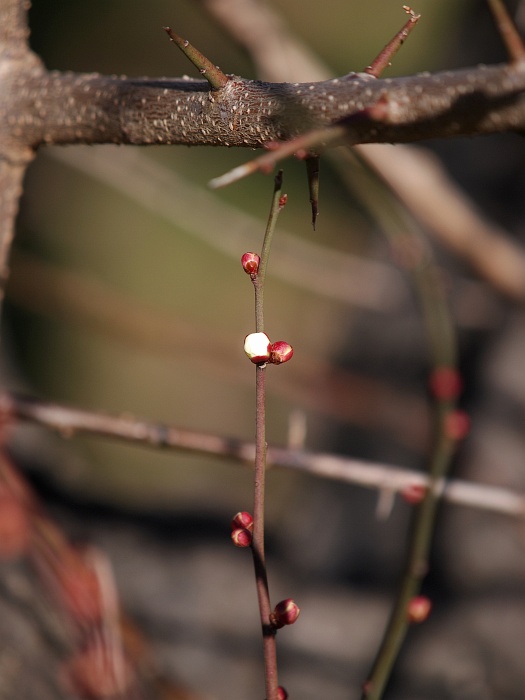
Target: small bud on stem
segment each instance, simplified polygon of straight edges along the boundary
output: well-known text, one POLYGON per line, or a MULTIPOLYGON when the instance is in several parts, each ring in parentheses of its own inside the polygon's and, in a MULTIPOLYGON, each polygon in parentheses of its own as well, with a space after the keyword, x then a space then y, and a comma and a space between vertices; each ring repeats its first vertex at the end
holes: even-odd
POLYGON ((242 255, 241 262, 243 268, 246 273, 252 276, 257 274, 259 267, 260 261, 260 257, 258 254, 251 252, 247 252, 242 255))
POLYGON ((288 343, 284 341, 277 341, 271 345, 270 350, 270 357, 269 362, 273 364, 281 364, 290 360, 294 353, 292 346, 288 343))
POLYGON ((446 401, 456 399, 462 391, 463 385, 461 376, 457 370, 452 367, 443 366, 436 368, 431 372, 429 382, 431 392, 435 399, 446 401))
POLYGON ((232 531, 238 528, 242 528, 253 532, 253 518, 251 514, 247 512, 238 512, 234 517, 231 523, 231 527, 232 531))
POLYGON ((260 332, 247 335, 244 342, 244 351, 248 358, 255 364, 262 364, 268 362, 270 358, 270 351, 271 343, 268 337, 265 333, 260 332))
POLYGON ((416 505, 420 503, 424 498, 426 494, 427 488, 425 485, 419 484, 412 484, 408 485, 401 490, 401 497, 408 503, 412 505, 416 505))
POLYGON ((245 528, 234 528, 231 533, 231 538, 234 545, 240 548, 250 547, 252 543, 253 536, 251 531, 245 528))
POLYGON ((285 599, 277 604, 270 616, 270 623, 275 629, 279 629, 284 626, 294 624, 298 618, 300 613, 300 609, 294 601, 293 599, 285 599))
POLYGON ((431 611, 432 603, 428 597, 421 595, 412 598, 409 602, 407 608, 407 617, 409 622, 413 624, 418 624, 424 622, 428 617, 431 611))

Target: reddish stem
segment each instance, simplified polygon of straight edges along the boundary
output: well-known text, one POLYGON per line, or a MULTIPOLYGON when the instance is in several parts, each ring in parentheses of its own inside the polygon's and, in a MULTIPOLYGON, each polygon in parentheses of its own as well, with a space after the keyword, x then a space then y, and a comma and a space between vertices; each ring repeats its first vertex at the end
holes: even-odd
POLYGON ((277 700, 278 684, 275 632, 270 623, 271 606, 265 559, 264 530, 264 511, 266 464, 265 406, 265 384, 266 374, 264 366, 257 366, 256 371, 256 446, 254 492, 254 507, 253 511, 254 525, 252 547, 258 600, 263 638, 263 644, 265 668, 266 696, 267 700, 277 700))

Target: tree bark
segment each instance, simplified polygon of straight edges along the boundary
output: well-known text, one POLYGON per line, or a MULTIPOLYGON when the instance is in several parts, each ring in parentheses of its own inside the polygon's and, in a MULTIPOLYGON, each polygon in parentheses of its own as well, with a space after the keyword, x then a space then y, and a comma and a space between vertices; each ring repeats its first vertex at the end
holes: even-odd
POLYGON ((207 81, 186 79, 130 79, 88 74, 47 72, 32 63, 28 71, 20 61, 20 71, 13 64, 4 76, 0 109, 1 137, 14 146, 36 148, 43 144, 113 143, 202 145, 260 147, 269 142, 287 140, 309 129, 324 127, 342 121, 348 126, 348 143, 412 142, 424 139, 525 130, 525 65, 512 64, 380 80, 361 74, 352 73, 337 79, 314 83, 269 83, 232 77, 224 88, 212 91, 207 81))

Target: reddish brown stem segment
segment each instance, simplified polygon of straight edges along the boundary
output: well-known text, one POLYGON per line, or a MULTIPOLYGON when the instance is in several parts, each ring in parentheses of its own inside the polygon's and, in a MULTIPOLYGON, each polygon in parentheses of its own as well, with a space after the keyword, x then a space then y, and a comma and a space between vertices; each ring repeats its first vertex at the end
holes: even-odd
POLYGON ((267 700, 278 700, 278 682, 275 631, 270 622, 271 606, 265 559, 264 530, 264 514, 265 492, 266 460, 265 411, 265 386, 266 372, 265 367, 259 366, 256 369, 256 451, 255 466, 254 507, 253 511, 254 525, 252 547, 258 601, 263 638, 266 696, 267 700))
MULTIPOLYGON (((262 630, 265 670, 266 700, 278 700, 278 682, 275 631, 270 622, 271 606, 265 559, 264 530, 266 456, 267 445, 266 441, 265 388, 266 371, 265 364, 256 367, 256 427, 254 497, 253 518, 254 522, 252 546, 258 600, 262 630)), ((264 332, 264 282, 273 234, 281 205, 282 170, 275 178, 273 195, 257 275, 252 278, 255 294, 256 332, 264 332)))
POLYGON ((516 63, 525 60, 525 46, 505 6, 503 0, 488 0, 489 7, 494 17, 495 23, 509 55, 511 62, 516 63))

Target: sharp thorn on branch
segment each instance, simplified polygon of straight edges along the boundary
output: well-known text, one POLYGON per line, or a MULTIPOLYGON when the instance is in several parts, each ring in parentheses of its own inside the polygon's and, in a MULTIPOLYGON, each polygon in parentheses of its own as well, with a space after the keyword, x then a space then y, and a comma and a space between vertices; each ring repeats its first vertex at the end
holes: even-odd
POLYGON ((172 42, 176 44, 209 83, 213 90, 218 90, 224 87, 229 80, 228 76, 221 71, 220 67, 216 66, 188 41, 183 39, 178 35, 169 27, 163 27, 172 42))
POLYGON ((319 173, 320 159, 318 155, 313 154, 308 156, 305 160, 308 181, 310 205, 311 205, 312 223, 313 230, 315 231, 316 227, 316 222, 318 214, 319 184, 319 173))

